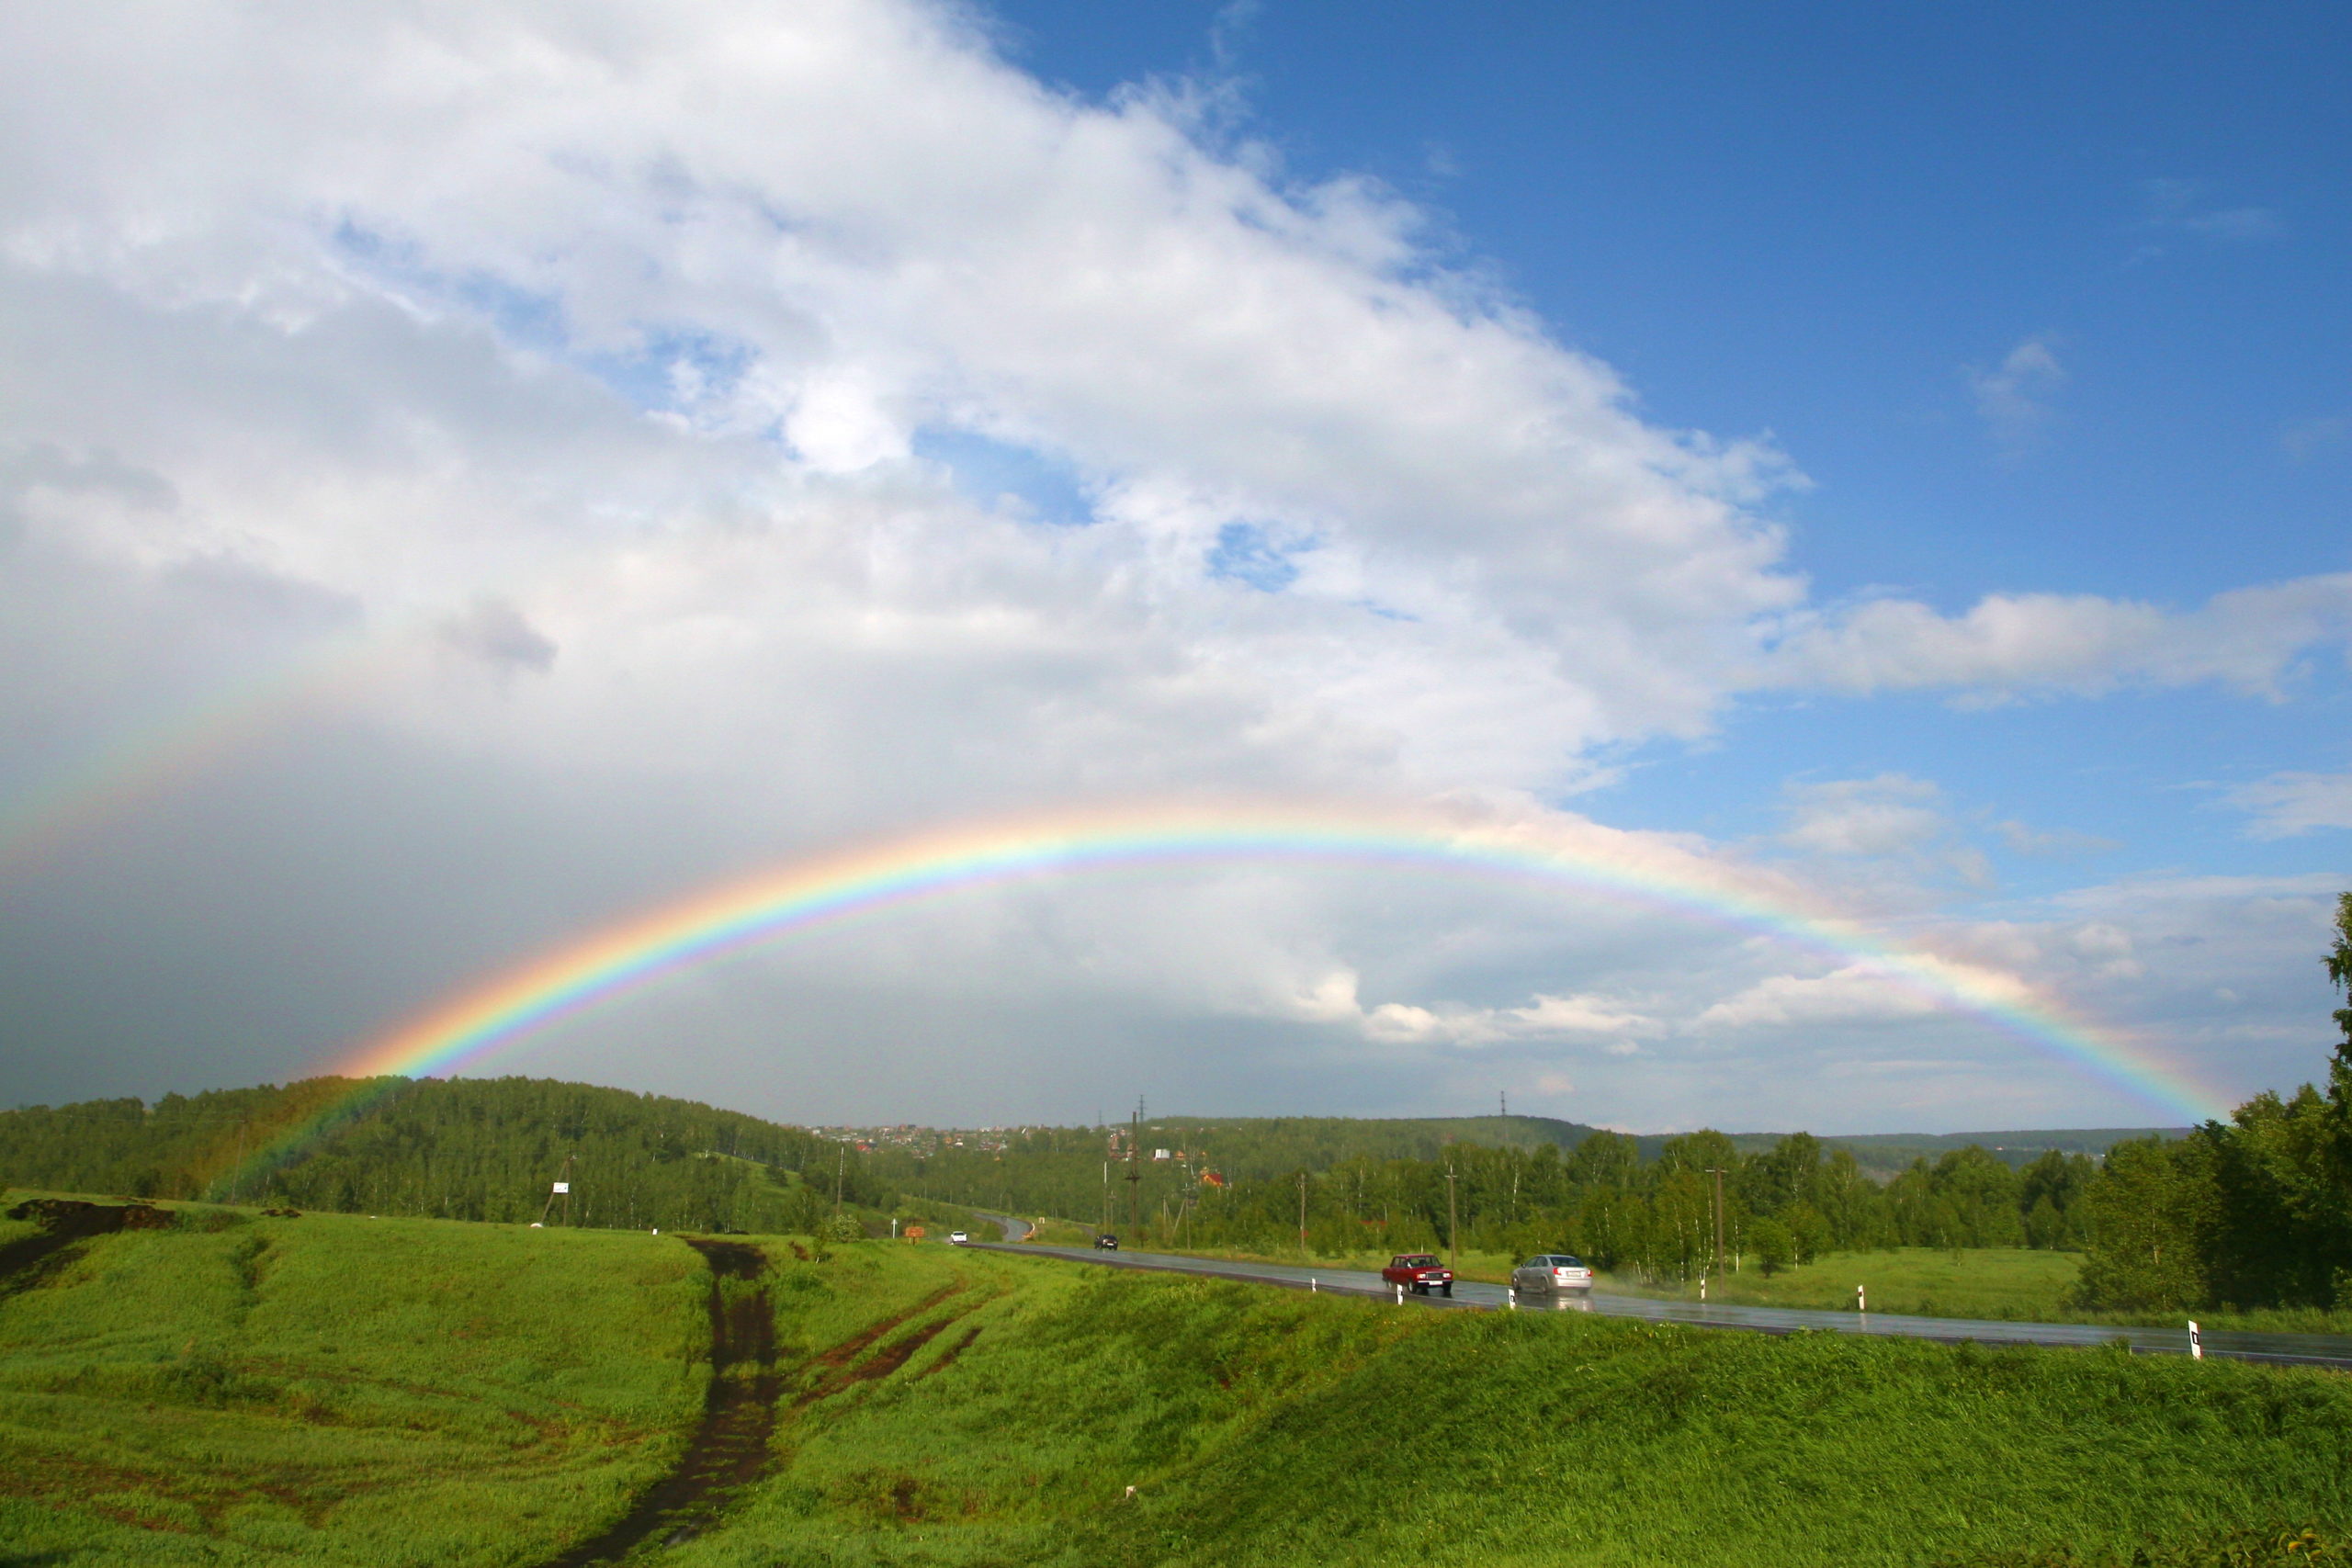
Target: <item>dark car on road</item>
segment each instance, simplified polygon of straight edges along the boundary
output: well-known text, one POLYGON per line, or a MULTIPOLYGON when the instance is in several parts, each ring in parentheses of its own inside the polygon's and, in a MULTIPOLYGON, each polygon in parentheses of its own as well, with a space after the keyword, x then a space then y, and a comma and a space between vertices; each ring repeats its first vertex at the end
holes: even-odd
POLYGON ((1118 1238, 1114 1235, 1102 1234, 1095 1237, 1092 1245, 1097 1250, 1116 1251, 1119 1247, 1118 1238))

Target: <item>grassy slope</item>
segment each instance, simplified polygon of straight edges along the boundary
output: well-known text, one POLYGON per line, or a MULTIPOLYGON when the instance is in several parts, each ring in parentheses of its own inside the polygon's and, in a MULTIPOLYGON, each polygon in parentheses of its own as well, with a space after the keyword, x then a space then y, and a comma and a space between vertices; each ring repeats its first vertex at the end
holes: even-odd
POLYGON ((2209 1540, 2235 1529, 2352 1524, 2352 1484, 2339 1458, 2352 1436, 2352 1379, 2111 1354, 1960 1348, 1810 1336, 1790 1340, 1627 1324, 1583 1315, 1438 1313, 1195 1280, 1071 1272, 1040 1259, 1025 1288, 992 1305, 985 1331, 947 1374, 881 1382, 788 1431, 792 1465, 736 1524, 677 1557, 694 1568, 749 1568, 749 1564, 1095 1563, 1903 1563, 2064 1547, 2097 1559, 2153 1540, 2209 1540))
POLYGON ((699 1400, 707 1371, 699 1262, 683 1248, 642 1235, 331 1216, 244 1222, 213 1233, 131 1233, 98 1240, 58 1279, 0 1302, 0 1534, 21 1551, 91 1548, 96 1561, 281 1561, 414 1562, 529 1561, 517 1548, 585 1528, 663 1470, 699 1400))
MULTIPOLYGON (((2207 1362, 1658 1328, 1572 1314, 1451 1314, 1182 1278, 1117 1274, 1047 1260, 865 1243, 821 1265, 784 1261, 770 1280, 789 1388, 774 1473, 722 1529, 664 1557, 684 1568, 858 1564, 1716 1563, 1919 1563, 2061 1547, 2097 1558, 2248 1528, 2352 1529, 2352 1378, 2207 1362)), ((224 1231, 106 1237, 69 1276, 0 1303, 0 1555, 96 1546, 84 1562, 535 1562, 613 1512, 668 1457, 698 1404, 701 1274, 669 1237, 321 1217, 224 1231)))

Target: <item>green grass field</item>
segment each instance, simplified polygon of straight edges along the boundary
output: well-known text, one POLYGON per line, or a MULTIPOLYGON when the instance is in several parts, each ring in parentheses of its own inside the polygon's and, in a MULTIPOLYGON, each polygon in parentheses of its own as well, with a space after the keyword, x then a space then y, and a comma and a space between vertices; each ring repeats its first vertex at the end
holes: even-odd
MULTIPOLYGON (((1114 1564, 1993 1564, 2290 1561, 2272 1550, 2232 1558, 2221 1543, 2309 1528, 2340 1540, 2352 1527, 2352 1377, 2098 1352, 1950 1347, 1811 1335, 1783 1339, 1558 1314, 1455 1313, 936 1247, 848 1244, 823 1263, 796 1260, 786 1240, 750 1237, 767 1249, 783 1390, 768 1472, 710 1533, 643 1557, 688 1568, 879 1565, 1114 1564)), ((707 1274, 673 1237, 327 1215, 277 1222, 222 1215, 194 1228, 98 1237, 79 1261, 0 1300, 0 1563, 543 1564, 608 1523, 679 1454, 707 1382, 707 1274)))
MULTIPOLYGON (((1708 1280, 1709 1300, 1741 1304, 1842 1311, 1855 1310, 1857 1285, 1864 1286, 1871 1311, 1917 1315, 2044 1322, 2068 1321, 2076 1316, 2065 1300, 2080 1271, 2077 1254, 2015 1248, 1958 1249, 1900 1248, 1887 1251, 1832 1254, 1767 1277, 1751 1258, 1741 1270, 1716 1275, 1708 1280)), ((1697 1285, 1666 1290, 1612 1279, 1608 1288, 1660 1299, 1697 1300, 1697 1285)))

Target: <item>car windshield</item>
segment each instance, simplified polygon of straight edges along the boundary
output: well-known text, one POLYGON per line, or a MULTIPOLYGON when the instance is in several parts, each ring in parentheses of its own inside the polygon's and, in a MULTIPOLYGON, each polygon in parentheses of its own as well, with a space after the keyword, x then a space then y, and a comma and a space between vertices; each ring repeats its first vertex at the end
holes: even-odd
POLYGON ((1399 1257, 1396 1260, 1396 1266, 1411 1268, 1425 1268, 1436 1266, 1438 1259, 1432 1255, 1408 1255, 1399 1257))

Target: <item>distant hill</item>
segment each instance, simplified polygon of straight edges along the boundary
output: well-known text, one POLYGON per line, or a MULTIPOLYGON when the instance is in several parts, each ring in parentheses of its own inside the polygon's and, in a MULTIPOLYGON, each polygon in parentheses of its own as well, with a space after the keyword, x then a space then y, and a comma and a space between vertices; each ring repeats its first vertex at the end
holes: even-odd
MULTIPOLYGON (((591 1225, 810 1230, 831 1210, 835 1179, 850 1203, 886 1211, 910 1198, 1089 1220, 1106 1210, 1115 1177, 1106 1167, 1114 1128, 1028 1128, 920 1153, 885 1146, 864 1152, 818 1133, 691 1101, 556 1080, 517 1078, 391 1081, 371 1097, 354 1081, 328 1077, 142 1101, 128 1099, 0 1112, 0 1182, 50 1190, 282 1202, 297 1207, 513 1221, 537 1219, 567 1156, 572 1158, 573 1222, 591 1225), (319 1129, 268 1157, 255 1157, 314 1122, 319 1129)), ((1565 1120, 1527 1115, 1434 1118, 1227 1117, 1159 1114, 1142 1124, 1146 1159, 1166 1148, 1172 1162, 1245 1182, 1325 1170, 1350 1159, 1435 1161, 1450 1145, 1570 1152, 1601 1129, 1565 1120)), ((2098 1156, 2125 1138, 2182 1135, 2187 1129, 2077 1129, 1826 1137, 1879 1180, 1973 1144, 2019 1168, 2047 1149, 2098 1156)), ((1783 1134, 1734 1134, 1742 1154, 1769 1151, 1783 1134)), ((1645 1134, 1635 1140, 1643 1162, 1657 1161, 1669 1136, 1645 1134)))
MULTIPOLYGON (((1158 1116, 1146 1125, 1155 1147, 1178 1134, 1194 1139, 1219 1168, 1241 1177, 1261 1178, 1300 1168, 1320 1170, 1351 1156, 1430 1159, 1450 1143, 1534 1149, 1547 1144, 1570 1151, 1601 1128, 1564 1120, 1522 1115, 1397 1119, 1339 1118, 1224 1118, 1158 1116)), ((1892 1175, 1921 1157, 1932 1162, 1952 1150, 1977 1145, 2019 1168, 2048 1149, 2100 1156, 2116 1143, 2150 1137, 2178 1138, 2190 1129, 2179 1128, 2018 1130, 1940 1134, 1896 1134, 1821 1136, 1825 1149, 1848 1148, 1866 1170, 1892 1175)), ((1788 1134, 1776 1132, 1728 1134, 1742 1154, 1765 1153, 1788 1134)), ((1656 1161, 1673 1134, 1635 1134, 1642 1161, 1656 1161)))
POLYGON ((559 1176, 569 1176, 571 1223, 600 1228, 676 1227, 810 1232, 831 1212, 836 1188, 850 1203, 888 1209, 896 1201, 855 1151, 804 1130, 685 1100, 580 1084, 532 1078, 375 1080, 324 1078, 162 1099, 150 1105, 131 1098, 0 1112, 0 1183, 44 1190, 283 1204, 298 1208, 516 1222, 539 1220, 559 1176))
POLYGON ((1430 1159, 1453 1143, 1532 1149, 1548 1145, 1568 1151, 1600 1129, 1566 1121, 1533 1116, 1387 1119, 1322 1117, 1222 1118, 1158 1115, 1144 1124, 1147 1146, 1185 1146, 1207 1156, 1205 1161, 1231 1177, 1260 1179, 1299 1169, 1320 1170, 1349 1157, 1430 1159))
MULTIPOLYGON (((1939 1134, 1861 1134, 1822 1138, 1825 1147, 1849 1149, 1865 1170, 1889 1174, 1906 1168, 1916 1160, 1924 1158, 1931 1164, 1951 1151, 1973 1145, 1984 1148, 2013 1167, 2022 1168, 2048 1150, 2101 1157, 2117 1143, 2150 1138, 2178 1139, 2189 1134, 2188 1126, 2112 1129, 2016 1130, 1939 1134)), ((1778 1134, 1735 1137, 1743 1151, 1769 1145, 1778 1134)))

